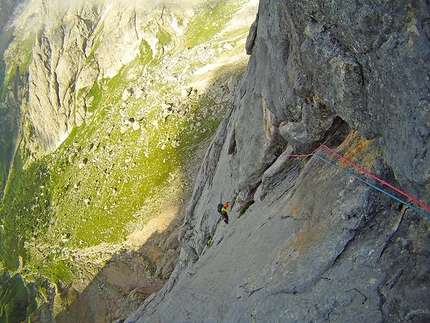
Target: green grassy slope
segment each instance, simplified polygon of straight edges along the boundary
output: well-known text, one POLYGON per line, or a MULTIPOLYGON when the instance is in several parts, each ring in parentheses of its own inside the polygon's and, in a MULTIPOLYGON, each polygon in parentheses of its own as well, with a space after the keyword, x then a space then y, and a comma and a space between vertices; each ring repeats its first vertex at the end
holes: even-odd
MULTIPOLYGON (((146 222, 163 209, 178 202, 189 188, 190 176, 187 165, 196 162, 196 152, 215 132, 228 103, 227 79, 234 73, 238 77, 244 70, 246 61, 224 64, 211 73, 211 82, 204 91, 191 88, 189 84, 196 81, 193 71, 216 60, 225 52, 219 49, 228 41, 230 45, 228 56, 243 52, 238 42, 246 37, 247 27, 223 32, 237 7, 228 1, 213 1, 199 7, 182 40, 176 39, 167 27, 154 23, 148 25, 157 37, 161 55, 155 56, 147 42, 142 40, 139 56, 132 62, 124 66, 114 78, 101 80, 89 88, 80 89, 75 95, 91 103, 88 110, 91 114, 84 124, 74 129, 60 147, 50 154, 24 168, 27 151, 22 145, 17 149, 8 181, 8 188, 2 200, 0 211, 0 261, 5 273, 3 289, 0 294, 0 313, 9 317, 20 305, 34 310, 35 291, 44 296, 45 280, 70 284, 75 277, 76 265, 62 250, 76 250, 105 243, 116 244, 124 240, 128 234, 143 227, 146 222), (26 300, 10 304, 9 290, 15 290, 26 300), (198 56, 201 52, 212 53, 209 58, 198 56), (20 280, 6 273, 19 273, 20 280)), ((14 62, 21 72, 28 68, 29 55, 21 55, 22 59, 14 62)), ((10 66, 3 89, 7 89, 13 70, 10 66)), ((6 174, 5 161, 1 160, 1 171, 6 174)), ((86 63, 92 65, 94 57, 90 55, 86 63)))

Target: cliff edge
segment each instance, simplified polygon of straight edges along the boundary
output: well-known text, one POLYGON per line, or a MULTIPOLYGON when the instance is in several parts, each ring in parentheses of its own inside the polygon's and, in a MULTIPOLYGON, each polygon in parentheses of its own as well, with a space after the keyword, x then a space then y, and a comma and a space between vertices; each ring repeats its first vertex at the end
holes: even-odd
POLYGON ((180 260, 169 281, 161 291, 147 300, 126 322, 366 322, 424 322, 430 320, 428 266, 430 252, 429 215, 430 159, 426 153, 430 143, 429 86, 429 5, 427 1, 354 2, 261 0, 258 14, 249 34, 246 49, 250 56, 248 67, 224 120, 210 146, 200 170, 179 237, 182 246, 180 260), (231 206, 229 225, 222 222, 215 205, 228 200, 231 206))

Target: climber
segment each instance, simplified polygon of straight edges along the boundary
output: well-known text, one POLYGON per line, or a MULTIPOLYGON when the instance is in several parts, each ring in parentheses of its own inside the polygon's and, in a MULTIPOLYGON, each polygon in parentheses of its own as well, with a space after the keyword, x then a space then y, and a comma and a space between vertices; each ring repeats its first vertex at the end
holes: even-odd
POLYGON ((228 217, 227 212, 229 212, 228 208, 229 206, 229 202, 225 202, 223 205, 222 203, 218 204, 218 205, 217 209, 220 214, 220 215, 226 224, 228 224, 229 220, 228 217))

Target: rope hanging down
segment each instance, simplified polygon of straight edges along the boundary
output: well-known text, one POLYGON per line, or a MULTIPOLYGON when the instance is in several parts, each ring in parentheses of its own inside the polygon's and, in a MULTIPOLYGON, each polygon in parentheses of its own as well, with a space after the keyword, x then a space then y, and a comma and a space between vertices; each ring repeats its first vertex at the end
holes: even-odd
MULTIPOLYGON (((412 209, 424 216, 430 218, 430 214, 426 213, 414 206, 400 199, 386 191, 349 172, 329 161, 325 159, 321 156, 315 153, 321 149, 325 149, 339 158, 352 166, 361 172, 367 175, 386 186, 409 199, 428 211, 430 211, 430 207, 422 202, 390 184, 364 169, 346 158, 324 144, 322 144, 311 153, 309 154, 284 154, 284 156, 291 157, 305 157, 314 156, 322 161, 335 168, 357 179, 367 185, 379 191, 412 209)), ((297 165, 293 167, 294 169, 297 165)))

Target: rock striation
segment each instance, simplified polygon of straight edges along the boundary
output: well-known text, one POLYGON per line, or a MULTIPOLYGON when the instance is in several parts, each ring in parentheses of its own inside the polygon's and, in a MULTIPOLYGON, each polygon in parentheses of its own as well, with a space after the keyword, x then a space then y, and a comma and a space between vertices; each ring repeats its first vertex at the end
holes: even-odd
POLYGON ((224 120, 210 146, 200 170, 179 237, 182 247, 180 260, 170 279, 161 291, 148 299, 126 322, 346 322, 424 322, 430 320, 428 268, 430 245, 428 210, 415 207, 401 196, 356 169, 328 150, 320 149, 314 155, 299 159, 291 154, 309 154, 323 143, 367 171, 427 204, 430 199, 429 180, 430 159, 426 153, 430 143, 429 90, 429 5, 427 1, 354 2, 261 0, 256 21, 252 25, 246 46, 247 53, 251 54, 247 69, 224 120), (231 203, 230 224, 224 225, 216 211, 216 204, 227 199, 231 203))

